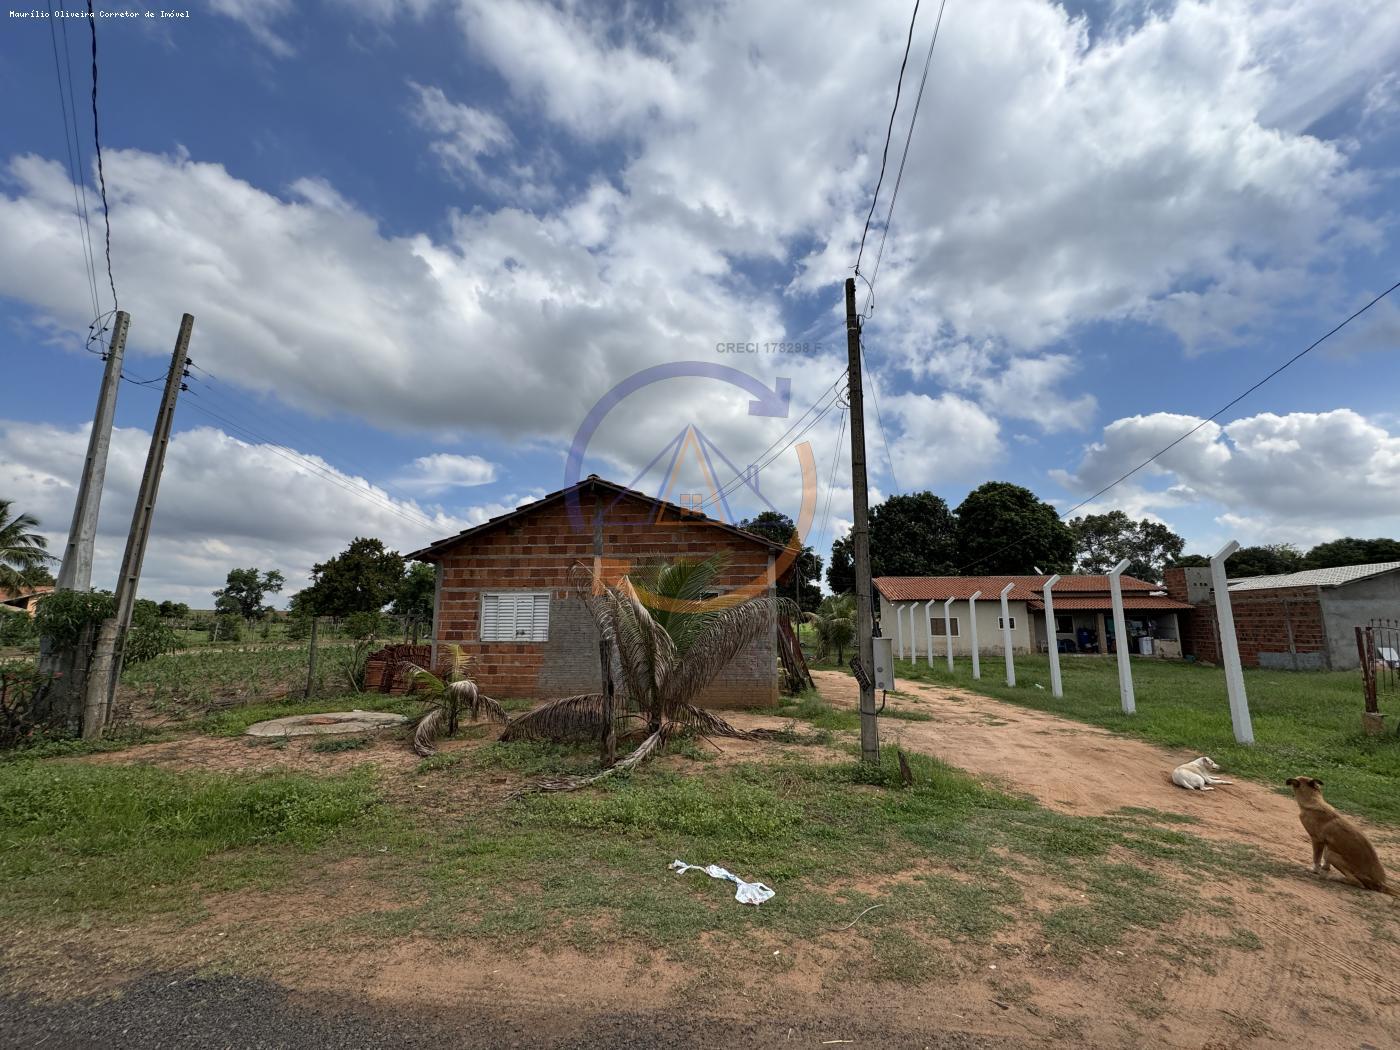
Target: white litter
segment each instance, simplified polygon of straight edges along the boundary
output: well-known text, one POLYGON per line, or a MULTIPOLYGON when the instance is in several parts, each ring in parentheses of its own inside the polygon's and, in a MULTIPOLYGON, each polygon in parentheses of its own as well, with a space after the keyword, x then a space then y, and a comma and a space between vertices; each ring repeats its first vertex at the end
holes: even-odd
POLYGON ((730 881, 736 884, 735 900, 743 904, 759 905, 775 896, 775 891, 760 882, 747 882, 725 869, 713 864, 708 866, 692 865, 677 859, 670 864, 669 868, 679 875, 693 869, 700 870, 712 878, 730 881))

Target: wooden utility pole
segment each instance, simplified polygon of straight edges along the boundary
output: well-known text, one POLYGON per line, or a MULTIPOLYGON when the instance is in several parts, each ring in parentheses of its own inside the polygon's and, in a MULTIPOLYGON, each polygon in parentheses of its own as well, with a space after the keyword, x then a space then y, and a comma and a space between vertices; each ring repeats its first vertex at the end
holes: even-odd
POLYGON ((852 539, 856 601, 857 652, 862 673, 857 676, 860 688, 861 749, 863 762, 879 763, 879 734, 875 700, 873 636, 874 626, 868 520, 868 500, 863 403, 860 322, 856 307, 856 288, 853 276, 845 281, 845 296, 848 344, 848 393, 851 440, 851 461, 853 496, 853 516, 852 539))
POLYGON ((96 674, 90 676, 88 701, 82 734, 86 738, 100 735, 108 720, 124 660, 124 647, 130 626, 146 548, 149 538, 160 481, 173 422, 176 400, 183 387, 187 357, 194 319, 191 314, 183 314, 152 437, 115 593, 115 615, 102 626, 93 667, 101 666, 106 672, 106 682, 101 682, 96 674), (105 690, 100 700, 92 694, 99 686, 105 690))
POLYGON ((91 587, 91 573, 100 505, 129 322, 129 314, 119 310, 115 315, 110 343, 106 355, 106 365, 92 424, 87 451, 63 558, 56 584, 56 590, 88 591, 91 587))

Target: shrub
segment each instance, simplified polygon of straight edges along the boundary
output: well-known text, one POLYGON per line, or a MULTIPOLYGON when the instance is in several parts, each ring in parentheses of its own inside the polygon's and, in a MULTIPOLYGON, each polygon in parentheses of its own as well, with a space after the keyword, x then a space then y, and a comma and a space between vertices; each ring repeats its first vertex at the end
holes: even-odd
POLYGON ((37 629, 32 618, 24 613, 14 613, 12 614, 0 614, 0 647, 27 648, 37 643, 38 635, 37 629))
POLYGON ((114 595, 106 591, 81 592, 71 591, 59 591, 46 596, 38 602, 34 623, 40 634, 48 637, 58 649, 75 644, 89 626, 98 624, 115 613, 114 595))
POLYGON ((154 602, 138 601, 134 610, 132 625, 126 637, 123 658, 125 666, 131 666, 175 650, 178 645, 176 632, 160 615, 154 602))
POLYGON ((238 642, 242 640, 244 623, 241 617, 236 614, 228 613, 222 613, 214 617, 209 628, 209 637, 211 642, 238 642))

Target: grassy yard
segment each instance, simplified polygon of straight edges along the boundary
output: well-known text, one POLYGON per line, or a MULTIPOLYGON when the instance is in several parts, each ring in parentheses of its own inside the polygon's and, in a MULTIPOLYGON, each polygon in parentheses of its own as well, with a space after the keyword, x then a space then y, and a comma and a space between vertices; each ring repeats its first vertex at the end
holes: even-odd
POLYGON ((207 893, 244 888, 277 891, 349 857, 391 906, 385 910, 318 923, 317 937, 439 937, 548 948, 638 943, 685 958, 710 934, 768 966, 784 965, 774 947, 839 929, 868 907, 856 935, 866 944, 851 965, 875 980, 917 981, 936 976, 950 964, 936 945, 949 941, 986 951, 994 933, 1029 921, 1063 962, 1204 908, 1221 908, 1160 865, 1251 879, 1270 868, 1247 851, 1203 843, 1160 815, 1138 812, 1107 818, 1071 818, 997 791, 933 759, 911 755, 917 784, 902 790, 892 754, 881 768, 793 757, 718 767, 704 750, 585 793, 529 796, 514 803, 476 797, 464 820, 460 792, 496 769, 533 773, 586 770, 595 762, 591 748, 490 744, 419 764, 410 806, 371 766, 335 776, 176 773, 142 767, 33 760, 0 765, 0 820, 8 839, 0 857, 0 916, 35 922, 168 913, 197 922, 207 893), (675 859, 717 864, 777 888, 778 896, 759 910, 734 905, 732 885, 666 870, 675 859), (1040 912, 1026 908, 1026 877, 1064 890, 1040 912))
POLYGON ((1293 672, 1246 669, 1245 678, 1256 743, 1246 748, 1234 741, 1222 669, 1188 663, 1135 658, 1132 663, 1137 711, 1132 717, 1122 714, 1115 660, 1092 657, 1062 657, 1064 697, 1056 701, 1049 692, 1049 657, 1040 654, 1016 657, 1017 686, 1006 687, 1003 660, 990 656, 982 659, 982 680, 972 680, 970 661, 958 660, 951 676, 941 659, 931 669, 923 663, 898 662, 896 678, 968 688, 989 697, 1053 713, 1134 736, 1189 754, 1210 754, 1229 772, 1282 787, 1287 777, 1307 773, 1325 781, 1327 797, 1339 807, 1381 821, 1400 825, 1400 739, 1393 730, 1400 721, 1400 697, 1382 701, 1393 729, 1382 737, 1367 737, 1361 730, 1362 693, 1358 672, 1293 672))

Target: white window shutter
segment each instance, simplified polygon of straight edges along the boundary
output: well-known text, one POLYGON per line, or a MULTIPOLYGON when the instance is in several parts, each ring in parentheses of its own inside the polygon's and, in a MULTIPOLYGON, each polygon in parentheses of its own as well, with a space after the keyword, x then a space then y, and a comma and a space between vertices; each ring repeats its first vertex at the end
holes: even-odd
POLYGON ((487 641, 539 642, 548 641, 548 626, 550 594, 546 592, 484 592, 482 598, 480 640, 487 641))

